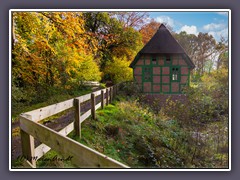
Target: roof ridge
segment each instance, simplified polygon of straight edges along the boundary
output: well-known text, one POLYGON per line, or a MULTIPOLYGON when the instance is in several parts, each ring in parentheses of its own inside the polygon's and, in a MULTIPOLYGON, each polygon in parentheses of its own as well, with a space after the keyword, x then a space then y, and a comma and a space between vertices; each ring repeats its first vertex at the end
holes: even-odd
MULTIPOLYGON (((152 37, 146 44, 138 53, 138 55, 141 54, 173 54, 177 53, 179 54, 183 54, 187 57, 186 60, 191 67, 194 68, 194 65, 192 61, 185 51, 183 47, 181 45, 175 38, 167 28, 164 24, 161 24, 156 32, 152 37)), ((136 57, 130 66, 133 66, 137 60, 136 61, 137 55, 136 57)))

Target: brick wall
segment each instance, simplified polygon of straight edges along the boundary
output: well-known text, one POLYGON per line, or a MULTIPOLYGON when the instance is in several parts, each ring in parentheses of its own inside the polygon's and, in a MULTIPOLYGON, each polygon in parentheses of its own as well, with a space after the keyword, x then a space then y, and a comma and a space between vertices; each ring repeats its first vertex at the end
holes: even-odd
POLYGON ((135 67, 134 70, 134 75, 141 75, 142 73, 142 67, 135 67))
POLYGON ((163 59, 159 59, 158 62, 159 65, 164 65, 164 60, 163 59))
POLYGON ((169 85, 162 85, 162 91, 165 92, 169 92, 169 85))
POLYGON ((181 67, 181 74, 183 74, 187 75, 189 70, 188 67, 181 67))
POLYGON ((156 83, 160 83, 161 81, 161 77, 159 76, 153 76, 153 82, 156 83))
POLYGON ((162 82, 165 83, 169 83, 170 81, 170 77, 168 76, 162 76, 162 82))
POLYGON ((171 91, 174 92, 179 92, 179 83, 178 82, 174 82, 172 83, 171 84, 171 91))
POLYGON ((136 64, 137 65, 144 65, 144 60, 143 59, 139 59, 136 64))
POLYGON ((160 74, 160 67, 153 67, 153 74, 160 74))
POLYGON ((185 61, 186 60, 181 59, 180 61, 179 59, 179 65, 187 65, 185 61))
POLYGON ((150 65, 150 59, 145 59, 145 65, 150 65))
POLYGON ((153 92, 160 92, 160 85, 153 85, 153 92))
POLYGON ((188 79, 188 76, 181 76, 181 83, 187 83, 188 79))
POLYGON ((163 67, 162 70, 162 74, 169 74, 170 72, 169 67, 163 67))
POLYGON ((151 92, 151 82, 144 82, 143 91, 146 92, 151 92))
POLYGON ((135 76, 135 79, 138 84, 142 83, 142 76, 135 76))
POLYGON ((172 65, 178 65, 178 60, 174 59, 172 61, 172 65))

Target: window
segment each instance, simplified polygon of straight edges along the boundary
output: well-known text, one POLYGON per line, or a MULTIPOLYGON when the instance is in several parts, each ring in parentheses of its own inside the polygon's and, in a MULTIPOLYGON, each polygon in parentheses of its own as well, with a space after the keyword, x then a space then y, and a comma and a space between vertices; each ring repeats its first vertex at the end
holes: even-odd
POLYGON ((157 60, 156 56, 153 56, 152 59, 152 63, 153 65, 157 64, 157 60))
POLYGON ((179 79, 179 68, 175 67, 173 68, 172 69, 172 81, 178 81, 179 79))
POLYGON ((170 64, 171 62, 171 58, 168 54, 166 57, 166 64, 170 64))

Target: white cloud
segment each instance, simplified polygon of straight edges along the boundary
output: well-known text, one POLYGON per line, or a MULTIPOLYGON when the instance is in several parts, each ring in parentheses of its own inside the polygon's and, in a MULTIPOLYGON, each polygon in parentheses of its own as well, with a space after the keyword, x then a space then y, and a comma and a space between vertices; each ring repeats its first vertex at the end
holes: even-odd
POLYGON ((228 12, 217 12, 217 14, 221 15, 228 16, 228 12))
POLYGON ((223 29, 219 31, 211 31, 207 33, 211 35, 218 41, 220 41, 221 37, 226 38, 224 39, 228 39, 228 29, 226 28, 224 29, 223 29))
POLYGON ((221 24, 209 23, 211 24, 204 25, 203 28, 205 31, 211 31, 223 29, 225 26, 225 24, 221 24))
POLYGON ((168 25, 173 28, 175 24, 174 20, 168 16, 159 16, 155 18, 155 21, 162 23, 166 23, 168 25))
POLYGON ((179 33, 183 31, 184 31, 188 34, 191 34, 198 35, 198 32, 197 27, 192 25, 192 26, 185 25, 182 27, 181 28, 178 32, 179 33))
POLYGON ((211 24, 204 25, 202 29, 203 29, 203 31, 213 36, 216 41, 220 41, 221 37, 224 37, 227 41, 228 37, 228 28, 227 24, 221 23, 218 24, 214 23, 209 23, 211 24))

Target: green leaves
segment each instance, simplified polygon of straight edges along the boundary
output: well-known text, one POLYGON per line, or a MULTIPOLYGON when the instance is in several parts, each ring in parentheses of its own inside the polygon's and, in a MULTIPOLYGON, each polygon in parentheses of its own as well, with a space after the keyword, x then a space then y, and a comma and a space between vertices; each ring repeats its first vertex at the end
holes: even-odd
POLYGON ((85 26, 86 32, 92 35, 90 42, 95 43, 97 48, 95 58, 99 60, 100 66, 103 72, 108 62, 113 61, 114 57, 118 58, 122 58, 126 57, 125 61, 132 61, 137 52, 139 51, 142 46, 140 34, 136 30, 131 27, 124 27, 124 22, 117 18, 114 13, 98 12, 91 12, 87 13, 84 13, 84 18, 86 22, 85 26))

